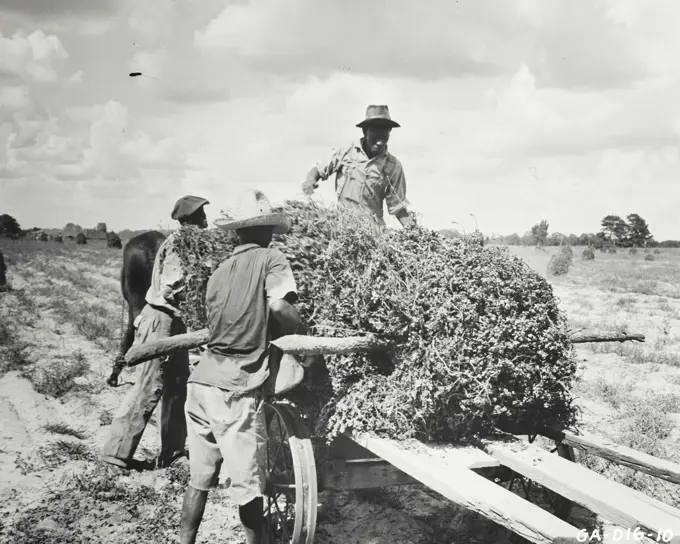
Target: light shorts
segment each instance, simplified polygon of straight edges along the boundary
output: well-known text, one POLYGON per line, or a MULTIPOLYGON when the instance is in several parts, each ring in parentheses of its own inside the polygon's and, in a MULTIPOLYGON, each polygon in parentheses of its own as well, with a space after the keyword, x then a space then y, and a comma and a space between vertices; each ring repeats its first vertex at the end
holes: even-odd
POLYGON ((187 386, 187 397, 185 408, 187 427, 187 442, 189 450, 190 485, 197 490, 208 490, 217 487, 222 465, 231 481, 228 494, 237 505, 244 505, 265 493, 267 437, 263 396, 260 390, 244 393, 229 392, 216 387, 190 382, 187 386))

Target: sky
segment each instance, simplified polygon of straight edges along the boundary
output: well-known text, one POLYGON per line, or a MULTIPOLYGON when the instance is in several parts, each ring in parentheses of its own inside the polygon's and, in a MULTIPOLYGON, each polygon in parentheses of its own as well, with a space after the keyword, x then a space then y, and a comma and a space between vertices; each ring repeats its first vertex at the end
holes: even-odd
MULTIPOLYGON (((680 3, 675 0, 293 0, 0 0, 0 213, 10 213, 24 227, 56 228, 72 222, 91 228, 103 220, 112 230, 172 227, 170 213, 177 198, 190 193, 208 198, 208 220, 216 219, 242 189, 261 188, 274 203, 302 197, 301 186, 310 168, 362 135, 357 126, 369 104, 386 104, 401 127, 393 130, 388 149, 403 163, 410 207, 427 228, 478 228, 486 233, 521 234, 545 217, 554 233, 597 232, 605 215, 641 214, 657 240, 680 238, 677 210, 680 199, 680 64, 676 58, 680 47, 680 3), (130 79, 131 71, 147 75, 130 79)), ((334 201, 333 178, 322 182, 314 198, 327 203, 334 201)))

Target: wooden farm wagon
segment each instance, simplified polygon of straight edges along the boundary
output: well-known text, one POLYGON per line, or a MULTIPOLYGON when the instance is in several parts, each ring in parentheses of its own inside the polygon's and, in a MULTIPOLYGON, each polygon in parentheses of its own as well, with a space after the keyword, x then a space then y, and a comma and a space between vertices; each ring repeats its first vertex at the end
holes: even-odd
MULTIPOLYGON (((609 479, 575 462, 574 449, 580 450, 676 484, 680 484, 680 466, 590 435, 576 434, 560 429, 544 429, 533 435, 503 435, 483 441, 480 447, 397 441, 365 433, 345 433, 328 446, 312 438, 293 406, 283 402, 266 404, 268 433, 266 516, 269 529, 277 544, 312 544, 315 535, 318 492, 325 490, 352 490, 423 484, 454 502, 503 526, 527 541, 537 543, 571 543, 592 542, 592 534, 569 523, 572 504, 578 504, 623 529, 619 536, 609 537, 608 541, 646 537, 656 542, 680 542, 680 510, 609 479), (513 488, 524 494, 524 498, 513 492, 513 488)), ((133 348, 127 355, 128 364, 132 365, 183 347, 195 347, 207 342, 205 330, 133 348)), ((581 337, 573 342, 643 340, 641 336, 615 336, 606 337, 581 337)), ((341 353, 334 343, 339 339, 327 339, 328 353, 341 353)), ((277 344, 285 351, 299 352, 277 344)))

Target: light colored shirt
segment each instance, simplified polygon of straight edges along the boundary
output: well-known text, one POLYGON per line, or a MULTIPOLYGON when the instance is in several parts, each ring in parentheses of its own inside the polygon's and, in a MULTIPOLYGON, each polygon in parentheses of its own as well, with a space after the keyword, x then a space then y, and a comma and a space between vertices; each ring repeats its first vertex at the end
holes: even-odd
POLYGON ((402 166, 399 160, 389 153, 386 147, 380 155, 369 159, 362 147, 364 137, 347 147, 336 150, 329 159, 315 165, 322 180, 328 179, 332 174, 336 174, 336 193, 339 201, 359 206, 370 211, 380 223, 383 223, 383 201, 387 206, 388 213, 394 215, 400 211, 407 208, 410 204, 406 198, 406 182, 402 166))
POLYGON ((176 317, 180 317, 179 302, 176 296, 185 289, 185 281, 180 258, 174 247, 176 233, 172 232, 166 239, 159 248, 155 260, 152 275, 151 284, 147 292, 145 299, 148 304, 166 309, 176 317))
POLYGON ((297 294, 297 289, 291 267, 285 256, 278 250, 261 247, 255 244, 246 244, 236 247, 231 258, 220 265, 208 281, 206 293, 206 309, 209 332, 208 348, 190 376, 189 382, 199 383, 237 392, 253 391, 263 385, 269 375, 269 344, 276 329, 269 307, 273 301, 283 299, 290 293, 297 294))

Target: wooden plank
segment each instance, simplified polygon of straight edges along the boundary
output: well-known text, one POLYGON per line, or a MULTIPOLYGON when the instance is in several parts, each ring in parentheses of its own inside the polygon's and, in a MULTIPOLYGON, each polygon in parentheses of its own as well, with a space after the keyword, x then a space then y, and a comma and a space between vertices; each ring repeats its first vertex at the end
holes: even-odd
POLYGON ((409 475, 456 503, 475 512, 507 528, 531 542, 543 544, 552 543, 564 544, 580 542, 582 532, 537 506, 526 501, 504 488, 460 465, 446 463, 441 455, 430 456, 426 454, 428 447, 416 448, 394 440, 384 439, 365 433, 350 435, 354 440, 409 475))
POLYGON ((517 440, 498 441, 485 442, 485 450, 504 465, 567 498, 587 508, 622 527, 633 529, 639 527, 644 531, 655 536, 665 533, 673 535, 670 542, 680 543, 680 510, 674 508, 623 485, 612 481, 578 464, 562 458, 536 446, 517 440))
MULTIPOLYGON (((596 436, 585 433, 578 435, 565 431, 557 431, 556 439, 561 439, 563 443, 578 449, 644 473, 675 483, 680 484, 680 464, 652 456, 596 436)), ((551 433, 551 437, 556 436, 551 433)))
POLYGON ((371 459, 354 459, 348 460, 340 459, 328 461, 323 465, 320 476, 320 485, 322 489, 350 490, 355 489, 368 489, 404 485, 411 485, 418 482, 417 480, 392 465, 388 462, 378 458, 371 459))

